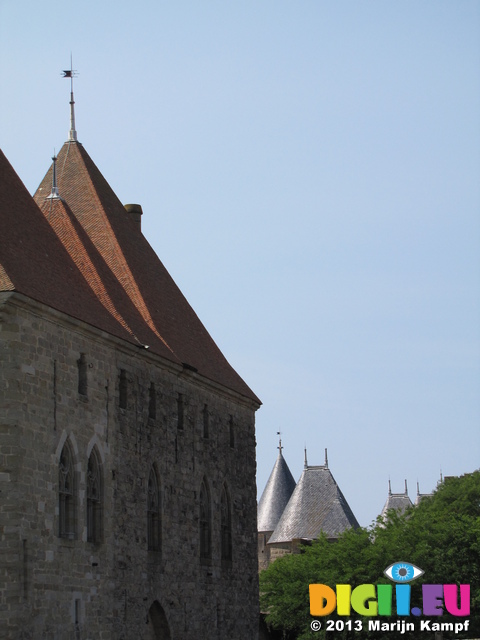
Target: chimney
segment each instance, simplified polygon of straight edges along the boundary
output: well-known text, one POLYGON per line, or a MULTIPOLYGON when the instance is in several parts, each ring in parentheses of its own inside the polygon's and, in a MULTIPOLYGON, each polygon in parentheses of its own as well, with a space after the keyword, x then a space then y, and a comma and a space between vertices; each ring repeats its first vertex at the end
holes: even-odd
POLYGON ((141 205, 137 204, 125 204, 124 207, 126 211, 130 216, 130 217, 137 225, 140 231, 141 229, 141 217, 143 213, 141 205))

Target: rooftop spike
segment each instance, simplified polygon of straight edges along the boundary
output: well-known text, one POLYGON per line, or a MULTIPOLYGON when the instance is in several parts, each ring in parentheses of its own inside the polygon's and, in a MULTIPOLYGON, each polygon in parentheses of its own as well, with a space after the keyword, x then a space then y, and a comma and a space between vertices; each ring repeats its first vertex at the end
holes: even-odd
POLYGON ((71 57, 71 65, 70 70, 63 70, 63 77, 70 78, 71 82, 71 88, 70 111, 70 124, 69 141, 77 142, 77 133, 75 127, 74 99, 73 84, 73 78, 77 76, 77 72, 73 69, 72 54, 71 57))
POLYGON ((405 496, 408 496, 407 481, 405 478, 405 496))
POLYGON ((279 435, 279 446, 277 447, 279 450, 280 454, 282 454, 282 448, 283 450, 282 444, 281 437, 281 433, 280 431, 276 434, 279 435))
POLYGON ((392 495, 391 486, 391 481, 389 477, 388 484, 388 495, 392 495))
POLYGON ((307 449, 305 445, 304 454, 304 469, 306 469, 308 468, 307 455, 307 449))
POLYGON ((327 448, 325 448, 325 465, 324 465, 328 470, 328 461, 327 448))
POLYGON ((46 197, 48 198, 46 199, 59 199, 60 197, 59 192, 57 187, 56 170, 56 165, 57 157, 55 154, 55 150, 53 158, 52 156, 53 164, 52 185, 52 189, 50 195, 46 197))

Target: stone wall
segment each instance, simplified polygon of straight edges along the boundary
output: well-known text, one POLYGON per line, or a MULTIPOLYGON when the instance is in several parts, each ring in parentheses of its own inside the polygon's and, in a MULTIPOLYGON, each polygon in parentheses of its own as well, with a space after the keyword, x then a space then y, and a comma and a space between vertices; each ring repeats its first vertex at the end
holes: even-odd
POLYGON ((205 379, 189 368, 179 367, 16 294, 0 294, 0 638, 120 640, 150 638, 255 640, 258 632, 258 594, 257 571, 254 403, 205 379), (74 466, 75 524, 73 536, 59 537, 59 462, 65 443, 72 453, 74 466), (100 541, 87 541, 87 463, 92 450, 100 463, 102 516, 100 541), (158 478, 160 510, 160 549, 147 549, 147 499, 149 476, 153 467, 158 478), (200 559, 200 488, 204 480, 210 497, 211 557, 200 559), (224 489, 229 500, 232 544, 231 559, 221 559, 221 497, 224 489), (87 387, 79 392, 79 360, 86 369, 87 387), (123 399, 120 407, 120 373, 123 369, 123 399), (208 426, 204 420, 205 405, 208 409, 208 426), (178 417, 183 404, 183 425, 178 417))
POLYGON ((268 531, 264 532, 258 532, 257 541, 257 547, 258 567, 259 573, 269 567, 270 561, 270 548, 268 544, 268 541, 272 535, 273 531, 268 531))

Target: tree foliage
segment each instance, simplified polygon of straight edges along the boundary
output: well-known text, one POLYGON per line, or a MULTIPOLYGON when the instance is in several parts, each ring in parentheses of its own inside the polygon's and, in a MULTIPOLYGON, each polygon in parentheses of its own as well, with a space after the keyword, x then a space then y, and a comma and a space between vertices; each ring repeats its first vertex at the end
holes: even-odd
MULTIPOLYGON (((391 511, 386 521, 378 519, 376 525, 369 529, 346 530, 334 544, 322 537, 297 555, 289 555, 275 561, 260 576, 261 610, 268 612, 267 621, 274 629, 281 629, 288 640, 317 640, 327 637, 324 630, 315 633, 310 630, 309 584, 324 584, 334 588, 338 584, 350 584, 352 589, 361 584, 392 584, 382 573, 392 563, 402 561, 414 564, 426 573, 412 582, 412 603, 421 602, 421 584, 471 584, 471 604, 470 627, 466 635, 456 634, 455 638, 480 636, 480 471, 457 478, 448 478, 431 497, 426 497, 416 506, 401 515, 391 511)), ((379 634, 368 632, 368 618, 363 618, 363 631, 335 633, 334 637, 376 638, 379 634)), ((438 618, 438 622, 459 622, 465 619, 451 616, 446 612, 438 618)), ((401 635, 390 631, 385 637, 394 638, 401 635)), ((430 634, 420 631, 417 637, 426 638, 430 634)), ((418 622, 419 618, 409 616, 406 621, 418 622)), ((355 613, 351 618, 362 619, 355 613)), ((335 619, 336 613, 327 617, 335 619)), ((326 620, 321 620, 324 629, 326 620)))

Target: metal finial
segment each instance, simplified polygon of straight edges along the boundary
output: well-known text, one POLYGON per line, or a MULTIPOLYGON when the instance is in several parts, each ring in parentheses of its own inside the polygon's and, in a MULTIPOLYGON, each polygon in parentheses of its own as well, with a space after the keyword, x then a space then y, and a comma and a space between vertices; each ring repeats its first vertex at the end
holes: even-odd
POLYGON ((77 141, 77 133, 75 127, 74 97, 73 86, 73 78, 78 76, 78 73, 73 68, 72 54, 71 57, 71 65, 70 70, 63 70, 63 77, 70 78, 71 82, 71 88, 70 111, 70 124, 69 141, 77 141))
POLYGON ((419 487, 419 483, 417 480, 417 496, 421 495, 420 494, 419 487))
POLYGON ((391 481, 389 477, 388 484, 388 494, 391 495, 392 495, 391 486, 391 481))
POLYGON ((277 435, 279 435, 279 446, 277 447, 279 450, 280 454, 282 453, 282 449, 283 449, 282 445, 281 436, 281 431, 277 432, 277 435))
POLYGON ((328 461, 327 448, 325 448, 325 466, 328 470, 328 461))
POLYGON ((54 150, 54 156, 52 157, 53 163, 52 185, 52 189, 50 195, 46 197, 48 198, 46 199, 58 199, 60 198, 59 193, 57 186, 56 171, 56 164, 57 158, 54 150))
POLYGON ((308 468, 307 455, 307 449, 305 445, 304 454, 304 469, 306 469, 308 468))
POLYGON ((408 496, 407 481, 405 478, 405 496, 408 496))

